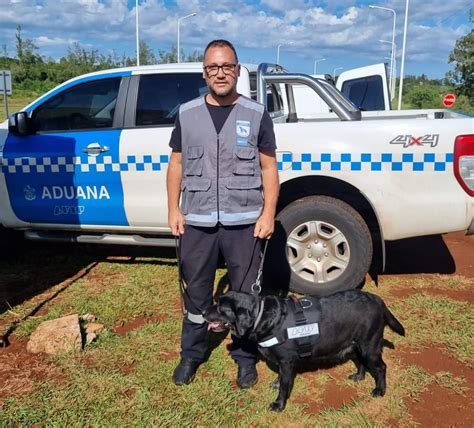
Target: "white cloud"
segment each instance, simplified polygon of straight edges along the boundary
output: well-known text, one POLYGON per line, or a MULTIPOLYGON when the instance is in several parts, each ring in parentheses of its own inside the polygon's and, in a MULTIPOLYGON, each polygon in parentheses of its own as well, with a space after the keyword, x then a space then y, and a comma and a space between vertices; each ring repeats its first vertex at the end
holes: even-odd
MULTIPOLYGON (((392 40, 392 14, 386 11, 368 9, 368 3, 395 8, 397 15, 396 43, 399 53, 401 50, 405 1, 397 0, 339 0, 335 1, 297 0, 262 0, 258 2, 227 0, 177 0, 175 6, 164 0, 140 0, 140 36, 154 48, 167 49, 176 42, 177 20, 188 13, 197 12, 197 16, 182 22, 180 29, 186 50, 202 50, 211 38, 228 38, 239 48, 255 49, 255 59, 262 50, 272 51, 279 43, 292 41, 294 45, 284 47, 287 53, 310 59, 318 53, 334 57, 360 57, 372 61, 382 60, 390 48, 378 42, 379 39, 392 40)), ((135 10, 127 7, 127 0, 45 0, 40 3, 34 0, 0 0, 0 45, 8 43, 10 52, 14 51, 14 35, 16 26, 21 23, 24 36, 31 38, 41 47, 47 48, 57 56, 65 55, 67 44, 77 40, 82 45, 92 45, 102 51, 113 48, 120 52, 135 45, 135 10)), ((407 60, 424 62, 429 57, 432 61, 445 62, 455 40, 469 31, 468 25, 459 24, 459 12, 466 11, 473 0, 411 0, 410 7, 407 52, 407 60)))
POLYGON ((50 38, 46 36, 40 36, 33 39, 34 43, 40 47, 55 46, 68 46, 78 41, 70 38, 66 39, 65 39, 57 37, 53 38, 50 38))

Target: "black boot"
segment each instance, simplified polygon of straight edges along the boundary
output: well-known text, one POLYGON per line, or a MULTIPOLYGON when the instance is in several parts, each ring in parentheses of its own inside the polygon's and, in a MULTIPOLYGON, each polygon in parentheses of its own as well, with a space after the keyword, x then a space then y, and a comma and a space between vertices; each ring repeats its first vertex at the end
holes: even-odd
POLYGON ((199 367, 200 363, 199 361, 193 360, 189 358, 181 358, 181 359, 178 365, 175 369, 173 375, 173 381, 175 385, 180 386, 189 384, 193 381, 198 367, 199 367))
POLYGON ((253 386, 257 383, 258 376, 255 364, 240 365, 238 367, 237 384, 241 389, 249 388, 253 386))

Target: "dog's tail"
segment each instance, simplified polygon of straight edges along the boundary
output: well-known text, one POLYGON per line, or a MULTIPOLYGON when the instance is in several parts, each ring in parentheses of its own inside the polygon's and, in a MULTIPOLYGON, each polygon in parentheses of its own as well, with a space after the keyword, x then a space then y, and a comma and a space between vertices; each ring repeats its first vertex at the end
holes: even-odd
POLYGON ((402 336, 405 336, 405 330, 403 326, 390 311, 386 306, 384 303, 384 316, 385 322, 390 328, 392 330, 398 334, 402 336))

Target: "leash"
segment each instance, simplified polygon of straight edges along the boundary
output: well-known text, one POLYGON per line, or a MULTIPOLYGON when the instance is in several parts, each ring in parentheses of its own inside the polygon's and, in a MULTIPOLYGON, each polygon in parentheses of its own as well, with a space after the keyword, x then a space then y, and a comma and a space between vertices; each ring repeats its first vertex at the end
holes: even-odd
MULTIPOLYGON (((178 269, 178 281, 181 298, 181 303, 183 315, 192 321, 198 323, 202 323, 201 317, 203 316, 191 314, 186 308, 186 301, 188 302, 194 311, 198 314, 202 313, 203 309, 195 305, 188 292, 185 283, 184 275, 182 269, 181 254, 180 237, 175 236, 175 246, 178 269)), ((251 292, 257 300, 262 289, 261 284, 265 256, 268 244, 268 240, 266 239, 260 256, 261 258, 255 282, 251 286, 251 292)), ((237 291, 240 291, 247 277, 251 267, 257 243, 260 238, 255 237, 254 243, 251 254, 248 267, 240 285, 237 291)))
MULTIPOLYGON (((255 282, 251 286, 251 293, 258 296, 262 290, 261 283, 262 276, 265 257, 268 244, 268 239, 266 239, 260 257, 260 261, 259 268, 257 272, 257 276, 255 282)), ((256 246, 259 239, 262 238, 255 237, 251 255, 248 267, 240 285, 238 291, 240 292, 250 270, 252 263, 256 246)))
POLYGON ((183 315, 189 317, 189 313, 186 309, 185 298, 187 298, 187 300, 191 305, 196 312, 196 313, 200 314, 204 311, 195 305, 189 294, 185 285, 184 277, 182 269, 180 240, 178 236, 175 235, 175 245, 176 253, 178 268, 178 279, 179 287, 181 298, 181 304, 183 315))

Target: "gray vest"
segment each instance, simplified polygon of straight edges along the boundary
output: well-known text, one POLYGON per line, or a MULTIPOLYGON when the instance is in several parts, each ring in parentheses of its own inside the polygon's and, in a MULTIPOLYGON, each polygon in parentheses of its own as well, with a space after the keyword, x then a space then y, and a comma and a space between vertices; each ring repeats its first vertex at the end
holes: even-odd
POLYGON ((185 224, 211 227, 219 222, 224 225, 239 225, 255 223, 261 213, 263 204, 261 169, 257 144, 260 125, 264 109, 262 105, 241 95, 228 117, 220 133, 217 133, 203 96, 182 105, 179 114, 182 142, 182 159, 181 210, 185 217, 185 224))

